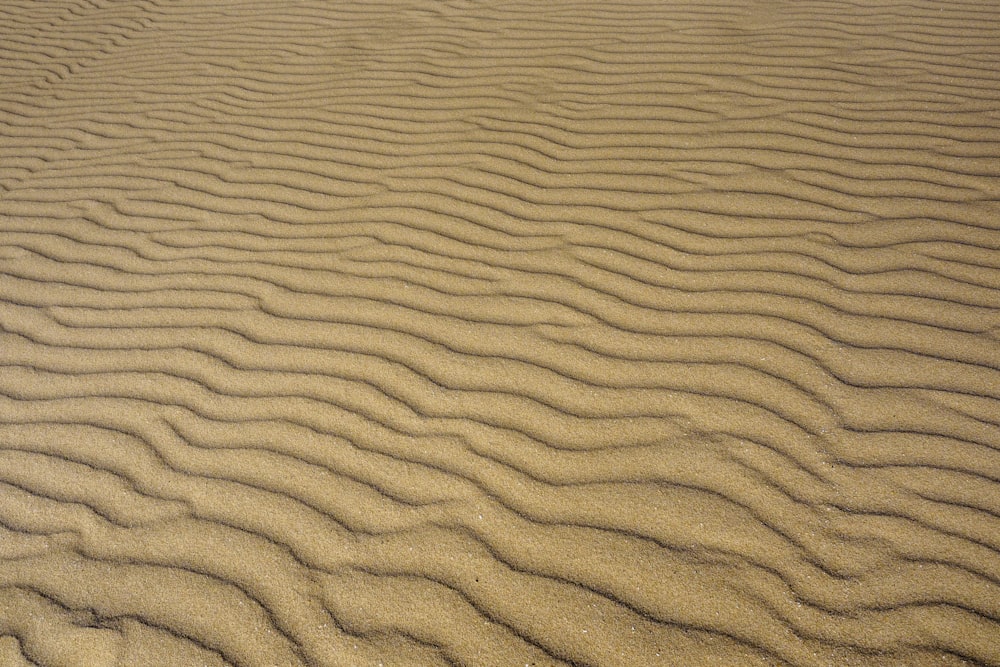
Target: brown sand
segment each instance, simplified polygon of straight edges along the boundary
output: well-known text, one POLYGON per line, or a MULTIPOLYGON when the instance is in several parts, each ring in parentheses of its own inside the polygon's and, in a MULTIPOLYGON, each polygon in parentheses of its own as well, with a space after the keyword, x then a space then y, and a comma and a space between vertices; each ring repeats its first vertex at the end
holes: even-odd
POLYGON ((0 665, 943 665, 1000 663, 1000 5, 995 2, 864 2, 485 0, 299 1, 5 0, 0 8, 0 665))

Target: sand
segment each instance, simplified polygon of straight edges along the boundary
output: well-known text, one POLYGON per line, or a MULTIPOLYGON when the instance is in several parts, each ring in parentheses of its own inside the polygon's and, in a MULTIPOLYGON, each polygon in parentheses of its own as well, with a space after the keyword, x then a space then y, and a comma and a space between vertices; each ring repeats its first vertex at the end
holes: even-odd
POLYGON ((487 0, 294 1, 6 0, 0 8, 0 665, 91 666, 1000 665, 1000 5, 989 2, 866 2, 487 0))

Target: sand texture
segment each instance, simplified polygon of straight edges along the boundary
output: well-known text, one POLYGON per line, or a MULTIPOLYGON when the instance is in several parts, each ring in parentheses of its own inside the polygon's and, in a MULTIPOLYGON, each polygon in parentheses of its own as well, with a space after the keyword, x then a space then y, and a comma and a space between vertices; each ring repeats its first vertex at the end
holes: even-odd
POLYGON ((511 666, 1000 665, 1000 2, 584 0, 4 0, 0 5, 0 666, 511 666))

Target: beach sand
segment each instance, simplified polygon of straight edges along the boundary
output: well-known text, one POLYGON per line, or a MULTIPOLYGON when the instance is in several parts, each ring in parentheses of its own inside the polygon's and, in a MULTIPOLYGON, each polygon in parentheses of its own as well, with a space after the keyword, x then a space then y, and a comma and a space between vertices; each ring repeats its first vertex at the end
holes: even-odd
POLYGON ((1000 5, 988 2, 691 1, 483 0, 295 1, 7 0, 0 8, 0 665, 91 666, 1000 665, 1000 5))

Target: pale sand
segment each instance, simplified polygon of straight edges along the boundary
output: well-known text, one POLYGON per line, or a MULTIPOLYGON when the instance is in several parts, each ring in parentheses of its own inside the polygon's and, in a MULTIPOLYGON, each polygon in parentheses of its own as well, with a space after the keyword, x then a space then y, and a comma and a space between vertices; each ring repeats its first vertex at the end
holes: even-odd
POLYGON ((994 2, 851 2, 329 1, 4 0, 0 23, 0 666, 291 665, 1000 665, 1000 5, 994 2))

